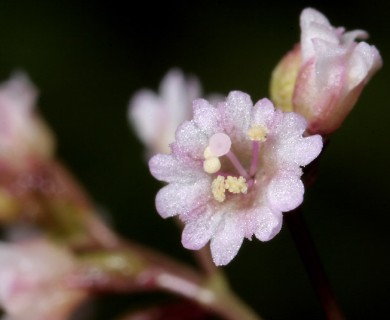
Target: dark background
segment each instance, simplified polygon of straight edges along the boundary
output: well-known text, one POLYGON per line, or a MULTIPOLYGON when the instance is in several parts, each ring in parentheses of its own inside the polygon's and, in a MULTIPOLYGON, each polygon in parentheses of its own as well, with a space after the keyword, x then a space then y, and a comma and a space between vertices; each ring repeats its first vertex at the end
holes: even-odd
MULTIPOLYGON (((162 1, 157 3, 148 1, 32 1, 9 0, 0 2, 0 77, 5 80, 14 69, 24 69, 41 91, 39 103, 42 113, 56 133, 59 157, 69 166, 109 218, 116 230, 127 237, 192 263, 191 254, 180 246, 180 234, 173 222, 162 220, 154 210, 154 196, 160 185, 150 177, 143 156, 143 148, 127 124, 126 111, 129 98, 138 89, 148 87, 156 90, 160 80, 171 67, 176 66, 199 77, 206 92, 220 92, 226 95, 230 90, 239 89, 249 93, 255 101, 268 94, 268 83, 272 69, 282 56, 299 38, 299 14, 305 6, 315 7, 327 15, 333 25, 365 29, 372 35, 368 42, 376 45, 381 52, 385 65, 366 88, 355 109, 339 131, 333 135, 328 149, 323 157, 317 184, 306 193, 305 215, 338 298, 349 319, 377 319, 387 312, 390 283, 389 184, 389 76, 386 63, 390 60, 389 30, 390 6, 384 1, 292 1, 288 4, 280 1, 227 2, 223 1, 162 1)), ((246 241, 236 258, 224 269, 237 293, 266 319, 323 319, 320 307, 314 296, 288 231, 284 227, 281 233, 268 243, 246 241)), ((102 319, 107 319, 129 307, 150 301, 148 296, 124 296, 119 299, 100 299, 104 304, 99 310, 102 319)))

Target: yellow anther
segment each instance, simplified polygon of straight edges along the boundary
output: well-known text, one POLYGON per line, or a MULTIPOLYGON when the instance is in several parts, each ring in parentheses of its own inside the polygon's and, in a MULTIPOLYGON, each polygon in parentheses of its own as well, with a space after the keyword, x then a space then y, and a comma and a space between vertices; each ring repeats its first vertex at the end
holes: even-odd
POLYGON ((211 158, 207 158, 203 163, 203 168, 206 173, 212 174, 218 172, 221 168, 221 163, 219 159, 220 158, 214 157, 209 157, 211 158))
POLYGON ((225 179, 223 176, 219 176, 213 180, 212 185, 211 187, 214 198, 216 200, 219 202, 223 202, 225 199, 225 179))
POLYGON ((209 159, 210 158, 215 157, 212 153, 210 148, 209 146, 204 150, 204 154, 203 155, 205 159, 209 159))
POLYGON ((246 182, 246 179, 241 176, 239 178, 231 176, 228 176, 225 180, 225 190, 226 188, 229 192, 237 194, 240 193, 246 193, 248 189, 246 182))
POLYGON ((265 141, 266 139, 267 133, 268 133, 266 128, 262 126, 253 126, 247 131, 247 135, 251 141, 265 141))

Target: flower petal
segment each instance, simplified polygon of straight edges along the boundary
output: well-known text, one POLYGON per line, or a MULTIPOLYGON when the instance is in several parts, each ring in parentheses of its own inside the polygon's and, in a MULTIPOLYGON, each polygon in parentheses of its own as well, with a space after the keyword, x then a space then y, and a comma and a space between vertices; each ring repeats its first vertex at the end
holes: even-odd
POLYGON ((253 106, 252 100, 248 94, 242 92, 236 91, 231 91, 228 96, 225 103, 219 104, 219 109, 222 116, 222 119, 226 132, 227 133, 232 136, 237 136, 237 140, 244 138, 249 127, 250 121, 251 110, 253 106))
POLYGON ((302 137, 302 134, 306 131, 307 122, 304 117, 296 113, 291 112, 289 113, 282 113, 283 116, 278 118, 277 128, 275 128, 275 132, 278 137, 278 139, 282 140, 284 139, 288 139, 292 137, 296 138, 297 137, 302 137))
POLYGON ((165 218, 181 214, 186 214, 205 204, 211 198, 210 187, 210 181, 207 179, 202 179, 192 184, 178 184, 172 183, 164 187, 157 193, 156 200, 156 206, 157 210, 162 217, 165 218))
POLYGON ((244 236, 243 231, 240 225, 237 220, 235 213, 225 213, 223 218, 217 229, 215 234, 211 240, 211 251, 214 263, 218 266, 225 265, 229 263, 236 255, 243 241, 244 236))
POLYGON ((213 106, 206 100, 202 99, 198 99, 193 102, 193 106, 194 120, 195 124, 209 137, 218 132, 222 132, 223 128, 221 124, 220 116, 218 110, 213 106))
POLYGON ((172 147, 172 151, 185 155, 193 159, 203 160, 203 155, 204 151, 208 144, 208 136, 196 125, 194 121, 187 121, 178 127, 176 134, 176 140, 172 147))
POLYGON ((161 127, 159 123, 162 118, 162 109, 160 105, 159 97, 153 92, 149 90, 142 90, 133 97, 130 102, 128 111, 128 115, 141 141, 149 146, 152 145, 159 129, 161 127))
POLYGON ((258 125, 259 126, 264 126, 268 128, 272 123, 274 119, 275 114, 275 110, 273 105, 271 101, 268 99, 264 98, 257 102, 252 109, 251 116, 251 125, 254 126, 258 125))
POLYGON ((380 55, 378 51, 375 46, 371 46, 364 42, 360 42, 356 46, 352 52, 349 63, 349 69, 348 76, 349 80, 348 85, 348 89, 351 90, 361 83, 363 81, 367 82, 371 77, 382 65, 382 60, 380 55))
POLYGON ((257 213, 257 229, 255 235, 259 240, 264 241, 268 241, 274 237, 274 236, 280 232, 282 225, 283 218, 282 213, 278 211, 272 212, 268 207, 262 207, 257 213))
POLYGON ((265 152, 268 152, 268 157, 267 162, 270 166, 274 165, 280 168, 289 168, 292 166, 305 166, 308 164, 318 156, 322 149, 323 145, 321 136, 316 135, 303 138, 302 136, 306 122, 302 116, 292 113, 290 114, 285 114, 283 119, 279 126, 277 134, 272 144, 266 146, 267 148, 265 152))
POLYGON ((202 164, 188 159, 184 161, 171 154, 158 154, 151 158, 149 162, 149 166, 151 173, 156 179, 170 183, 172 182, 181 183, 190 183, 196 181, 205 176, 205 174, 202 169, 202 164))
POLYGON ((204 208, 205 211, 201 213, 201 216, 191 221, 187 222, 182 234, 182 243, 184 247, 188 249, 197 250, 203 247, 210 239, 214 234, 217 227, 222 217, 222 213, 218 212, 214 212, 212 209, 208 209, 204 208))
POLYGON ((315 135, 299 139, 295 147, 296 151, 295 153, 292 149, 291 151, 294 155, 294 161, 300 166, 306 166, 316 158, 320 153, 323 147, 323 143, 321 135, 315 135))
POLYGON ((358 30, 354 30, 346 32, 341 36, 341 43, 344 44, 349 45, 353 43, 356 39, 364 40, 368 38, 369 36, 367 32, 363 30, 357 29, 358 30))
POLYGON ((172 127, 172 137, 176 129, 184 120, 188 120, 191 116, 192 113, 191 106, 193 100, 201 95, 201 90, 199 81, 194 77, 187 80, 181 70, 177 69, 171 69, 163 79, 160 86, 159 91, 161 95, 161 102, 166 113, 165 118, 170 124, 172 127))
POLYGON ((267 155, 264 158, 265 167, 270 168, 275 168, 276 170, 285 169, 290 170, 294 167, 298 169, 298 166, 305 166, 317 157, 322 148, 322 138, 318 135, 305 138, 302 137, 306 127, 306 120, 300 115, 293 113, 285 113, 278 117, 274 130, 270 135, 269 141, 266 141, 263 152, 267 155))
POLYGON ((268 185, 267 196, 270 205, 272 209, 284 212, 292 210, 296 208, 301 204, 303 200, 304 188, 303 184, 299 177, 294 174, 291 174, 287 172, 283 172, 271 180, 270 184, 268 185))
POLYGON ((309 59, 315 55, 315 50, 312 39, 321 39, 329 43, 338 44, 339 42, 339 38, 337 33, 334 28, 330 25, 329 20, 321 13, 314 9, 310 8, 307 8, 302 11, 300 18, 301 36, 302 58, 302 64, 306 63, 309 59))

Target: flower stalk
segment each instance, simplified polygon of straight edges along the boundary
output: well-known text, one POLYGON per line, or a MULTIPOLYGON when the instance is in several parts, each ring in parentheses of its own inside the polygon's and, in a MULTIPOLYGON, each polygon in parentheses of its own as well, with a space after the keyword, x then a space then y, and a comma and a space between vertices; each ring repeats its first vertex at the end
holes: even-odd
POLYGON ((67 170, 62 166, 58 164, 58 172, 61 172, 62 181, 68 185, 74 197, 78 199, 82 199, 83 207, 90 209, 84 211, 83 223, 91 243, 96 248, 100 248, 98 253, 86 253, 82 255, 82 267, 68 278, 67 284, 72 288, 90 291, 131 292, 162 290, 188 299, 197 303, 202 307, 215 313, 228 320, 262 320, 259 316, 242 301, 238 297, 230 288, 222 272, 216 268, 212 261, 207 247, 199 251, 196 256, 205 273, 203 274, 159 253, 131 242, 125 241, 116 235, 93 211, 93 204, 86 193, 67 170))
MULTIPOLYGON (((310 232, 303 215, 302 208, 299 207, 294 210, 285 214, 284 219, 306 270, 312 287, 325 313, 328 320, 341 320, 345 319, 343 312, 339 306, 330 284, 317 249, 311 236, 310 232)), ((319 157, 318 157, 307 167, 303 177, 303 181, 306 188, 312 186, 316 180, 321 156, 329 145, 329 138, 324 138, 324 147, 319 157)))
POLYGON ((345 319, 342 311, 338 304, 331 287, 317 250, 311 236, 307 225, 304 219, 301 209, 299 208, 285 214, 285 222, 287 225, 295 244, 308 275, 309 279, 314 290, 325 313, 328 320, 341 320, 345 319))
POLYGON ((85 254, 82 258, 83 264, 75 273, 68 277, 67 284, 71 289, 86 290, 92 292, 134 292, 163 291, 183 297, 195 302, 204 308, 229 320, 262 320, 259 316, 239 299, 229 288, 223 275, 218 271, 209 276, 204 276, 193 270, 153 251, 131 243, 122 243, 123 247, 113 250, 85 254))

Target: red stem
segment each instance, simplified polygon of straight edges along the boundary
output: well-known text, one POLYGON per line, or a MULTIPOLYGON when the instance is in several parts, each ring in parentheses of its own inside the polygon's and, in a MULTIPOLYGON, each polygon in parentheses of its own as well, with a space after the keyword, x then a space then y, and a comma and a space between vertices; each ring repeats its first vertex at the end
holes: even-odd
POLYGON ((312 240, 308 227, 301 212, 300 208, 299 208, 291 212, 286 213, 284 216, 285 221, 289 229, 306 270, 312 286, 319 300, 328 320, 343 320, 345 318, 339 306, 333 293, 329 282, 314 243, 312 240))

